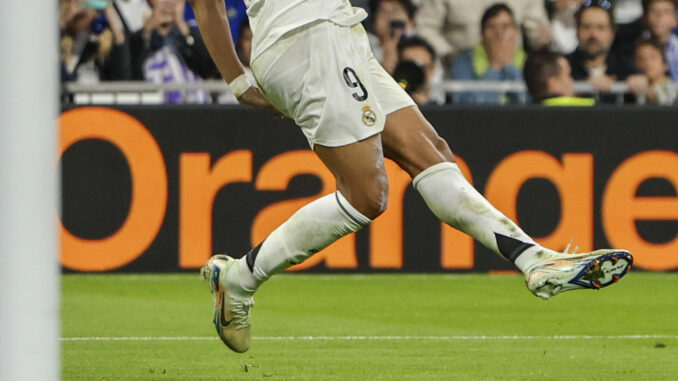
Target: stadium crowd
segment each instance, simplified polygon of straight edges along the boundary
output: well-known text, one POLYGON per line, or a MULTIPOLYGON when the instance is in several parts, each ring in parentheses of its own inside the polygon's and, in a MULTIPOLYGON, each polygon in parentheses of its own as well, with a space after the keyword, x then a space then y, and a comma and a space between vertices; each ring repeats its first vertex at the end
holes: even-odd
MULTIPOLYGON (((608 94, 615 82, 626 82, 629 90, 624 103, 677 105, 678 59, 678 0, 352 0, 353 5, 365 8, 370 16, 364 23, 374 55, 419 105, 450 103, 473 104, 507 104, 520 102, 526 94, 485 91, 446 93, 438 85, 444 81, 525 81, 532 102, 548 105, 591 105, 597 103, 586 94, 575 94, 573 81, 586 81, 601 94, 598 103, 613 103, 616 97, 608 94)), ((192 10, 185 0, 60 0, 59 26, 61 31, 60 50, 61 80, 89 84, 108 81, 138 80, 153 83, 189 83, 221 78, 202 41, 192 10)), ((226 0, 228 15, 237 51, 243 63, 249 65, 252 36, 243 0, 226 0)), ((187 92, 171 91, 164 96, 167 103, 236 103, 235 97, 223 95, 216 99, 205 90, 187 92)))

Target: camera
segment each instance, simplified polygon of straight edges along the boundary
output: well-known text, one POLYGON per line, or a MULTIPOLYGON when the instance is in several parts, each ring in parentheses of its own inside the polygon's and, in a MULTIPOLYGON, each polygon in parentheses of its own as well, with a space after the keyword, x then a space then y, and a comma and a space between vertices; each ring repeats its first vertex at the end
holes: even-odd
POLYGON ((399 19, 395 19, 390 22, 391 35, 393 38, 396 34, 396 31, 400 29, 400 31, 404 29, 406 25, 405 21, 399 19))

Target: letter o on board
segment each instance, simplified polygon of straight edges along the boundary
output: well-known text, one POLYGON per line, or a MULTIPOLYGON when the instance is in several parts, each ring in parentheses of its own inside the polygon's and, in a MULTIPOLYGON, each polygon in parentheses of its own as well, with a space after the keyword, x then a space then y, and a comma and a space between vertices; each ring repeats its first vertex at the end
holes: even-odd
POLYGON ((167 203, 167 177, 165 163, 160 149, 154 138, 141 122, 126 113, 116 110, 98 107, 87 107, 67 111, 60 116, 60 156, 74 143, 88 139, 100 139, 114 144, 124 155, 128 163, 132 180, 132 199, 129 213, 122 227, 109 237, 96 240, 86 240, 71 234, 60 222, 61 246, 61 260, 63 265, 68 268, 81 271, 107 271, 126 265, 141 255, 153 241, 158 233, 164 219, 167 203))

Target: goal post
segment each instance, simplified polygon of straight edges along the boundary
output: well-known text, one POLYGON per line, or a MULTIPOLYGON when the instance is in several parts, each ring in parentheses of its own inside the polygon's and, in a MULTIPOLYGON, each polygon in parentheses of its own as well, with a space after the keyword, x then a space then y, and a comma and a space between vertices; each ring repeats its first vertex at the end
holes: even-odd
POLYGON ((56 380, 60 378, 59 333, 59 277, 57 227, 58 178, 57 171, 58 59, 57 0, 40 0, 30 1, 8 0, 0 2, 0 380, 56 380))

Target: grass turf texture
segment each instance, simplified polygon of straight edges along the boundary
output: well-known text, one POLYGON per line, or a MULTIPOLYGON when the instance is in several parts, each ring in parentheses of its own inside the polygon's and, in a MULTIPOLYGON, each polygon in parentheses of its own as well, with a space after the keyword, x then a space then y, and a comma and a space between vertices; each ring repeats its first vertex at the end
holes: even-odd
POLYGON ((281 275, 273 278, 257 292, 253 313, 252 348, 245 354, 232 353, 218 339, 211 321, 213 309, 208 286, 196 275, 64 275, 62 282, 62 337, 196 337, 200 340, 96 341, 62 341, 63 380, 479 380, 548 380, 587 379, 674 380, 678 371, 678 274, 631 273, 618 284, 597 292, 588 290, 568 292, 545 302, 533 296, 524 287, 522 277, 489 275, 281 275), (400 338, 359 340, 341 339, 299 340, 299 336, 363 336, 486 336, 490 338, 400 338), (667 335, 672 337, 652 338, 585 338, 581 336, 667 335), (552 339, 553 335, 574 335, 574 338, 552 339), (521 338, 497 338, 512 334, 521 338))

